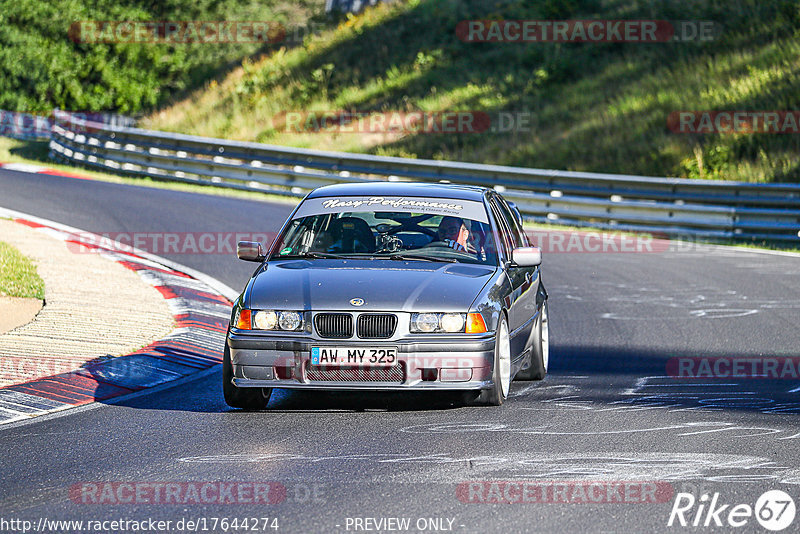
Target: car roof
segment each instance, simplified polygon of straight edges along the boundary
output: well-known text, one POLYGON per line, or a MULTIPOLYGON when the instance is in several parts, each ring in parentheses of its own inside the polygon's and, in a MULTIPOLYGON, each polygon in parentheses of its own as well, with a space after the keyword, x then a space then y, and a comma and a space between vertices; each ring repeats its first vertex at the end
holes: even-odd
POLYGON ((466 200, 482 201, 484 194, 491 189, 485 187, 439 183, 393 182, 374 181, 376 182, 345 183, 323 186, 312 191, 307 198, 315 198, 335 196, 364 196, 375 195, 421 197, 444 198, 466 200))

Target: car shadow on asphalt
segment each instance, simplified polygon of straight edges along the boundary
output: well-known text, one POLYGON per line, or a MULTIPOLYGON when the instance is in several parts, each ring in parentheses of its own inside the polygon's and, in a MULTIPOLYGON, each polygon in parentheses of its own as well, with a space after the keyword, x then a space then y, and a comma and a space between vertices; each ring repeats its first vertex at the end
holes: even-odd
MULTIPOLYGON (((677 351, 626 348, 554 345, 551 350, 550 373, 543 382, 514 381, 508 401, 500 409, 540 402, 585 403, 594 407, 671 408, 722 412, 726 411, 795 414, 800 412, 800 378, 791 373, 800 373, 800 355, 760 356, 756 354, 677 351), (731 377, 734 361, 766 360, 778 358, 778 374, 785 372, 782 378, 755 376, 731 377), (726 359, 731 363, 716 367, 719 372, 715 376, 715 364, 718 359, 726 359), (697 376, 678 376, 688 368, 697 376), (711 375, 701 371, 711 369, 711 375)), ((381 392, 317 391, 274 389, 265 413, 400 412, 485 409, 491 410, 496 408, 474 407, 464 402, 462 394, 449 392, 381 392)), ((246 413, 227 406, 222 398, 221 371, 161 391, 121 401, 101 401, 134 408, 209 413, 246 413)))
POLYGON ((400 392, 362 392, 340 391, 311 391, 274 389, 267 410, 281 412, 314 411, 343 411, 350 412, 383 411, 392 412, 407 411, 444 410, 461 408, 465 406, 462 394, 447 392, 422 392, 418 391, 400 392))
MULTIPOLYGON (((409 411, 413 412, 451 410, 465 407, 464 394, 459 392, 423 391, 390 392, 370 391, 310 391, 274 388, 265 412, 284 413, 366 412, 371 411, 396 412, 409 411)), ((163 390, 150 392, 144 390, 141 395, 119 399, 96 400, 100 402, 139 409, 145 409, 210 413, 247 413, 241 410, 227 406, 223 400, 220 371, 163 390)))

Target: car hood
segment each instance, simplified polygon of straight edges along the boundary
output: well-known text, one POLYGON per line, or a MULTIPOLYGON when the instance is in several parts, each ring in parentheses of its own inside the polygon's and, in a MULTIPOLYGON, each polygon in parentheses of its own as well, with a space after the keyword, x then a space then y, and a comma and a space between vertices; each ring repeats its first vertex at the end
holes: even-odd
POLYGON ((327 260, 292 260, 271 262, 256 276, 250 289, 247 303, 251 309, 304 310, 400 311, 449 311, 466 312, 480 291, 496 271, 496 267, 480 265, 387 260, 327 260), (358 307, 351 305, 350 300, 364 299, 364 304, 358 307))

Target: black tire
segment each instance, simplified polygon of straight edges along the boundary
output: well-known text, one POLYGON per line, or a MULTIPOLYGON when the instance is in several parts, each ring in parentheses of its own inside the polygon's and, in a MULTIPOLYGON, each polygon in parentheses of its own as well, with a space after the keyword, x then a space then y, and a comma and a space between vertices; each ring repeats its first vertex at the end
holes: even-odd
POLYGON ((547 301, 545 300, 542 306, 542 312, 537 320, 535 340, 531 349, 531 361, 528 367, 518 372, 516 376, 516 380, 531 380, 538 381, 544 379, 546 375, 549 362, 549 322, 547 301))
POLYGON ((269 401, 272 390, 271 388, 239 388, 232 383, 233 371, 229 348, 226 343, 224 351, 222 378, 223 393, 225 402, 230 406, 234 408, 238 408, 248 411, 255 411, 265 409, 269 401))
POLYGON ((509 335, 505 315, 501 312, 496 332, 494 360, 492 378, 493 384, 490 389, 482 390, 475 398, 474 403, 482 405, 498 406, 502 405, 507 398, 512 379, 511 374, 511 359, 509 335), (505 351, 505 364, 502 363, 503 357, 500 351, 505 351), (504 371, 508 375, 506 380, 501 376, 504 371), (505 381, 505 390, 503 385, 505 381))

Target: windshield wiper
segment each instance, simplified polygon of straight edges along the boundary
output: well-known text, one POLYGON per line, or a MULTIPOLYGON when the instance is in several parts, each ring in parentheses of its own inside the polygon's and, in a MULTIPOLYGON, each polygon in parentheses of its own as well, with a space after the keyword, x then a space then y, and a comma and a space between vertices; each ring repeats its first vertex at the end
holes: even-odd
POLYGON ((422 255, 402 253, 398 254, 396 253, 386 256, 390 259, 395 260, 410 260, 412 261, 417 260, 424 261, 437 262, 458 263, 458 260, 454 258, 445 258, 436 256, 426 255, 422 255))

